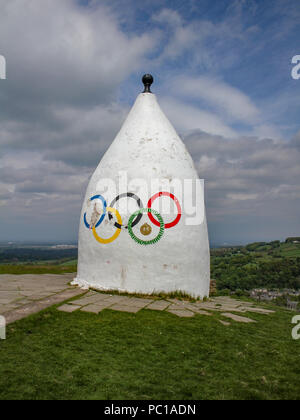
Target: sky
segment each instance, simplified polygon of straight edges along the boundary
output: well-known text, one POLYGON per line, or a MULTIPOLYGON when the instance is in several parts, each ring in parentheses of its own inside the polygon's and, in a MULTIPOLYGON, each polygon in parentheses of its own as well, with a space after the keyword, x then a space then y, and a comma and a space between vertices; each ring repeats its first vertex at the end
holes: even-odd
POLYGON ((200 177, 205 179, 206 207, 211 244, 232 244, 275 240, 300 235, 300 120, 300 80, 291 78, 292 57, 300 54, 300 5, 298 0, 183 0, 177 1, 137 0, 0 0, 0 53, 6 60, 6 80, 0 80, 0 241, 76 242, 81 208, 88 180, 119 130, 141 88, 141 76, 145 73, 152 73, 156 81, 152 88, 162 108, 185 143, 193 158, 200 177))

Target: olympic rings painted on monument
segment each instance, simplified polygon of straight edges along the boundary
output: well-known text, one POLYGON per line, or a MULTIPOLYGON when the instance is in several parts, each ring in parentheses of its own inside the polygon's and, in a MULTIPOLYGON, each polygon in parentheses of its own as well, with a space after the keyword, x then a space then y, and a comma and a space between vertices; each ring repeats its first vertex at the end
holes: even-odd
POLYGON ((163 235, 164 234, 165 226, 163 219, 160 214, 156 211, 152 209, 148 208, 142 208, 131 215, 129 219, 128 226, 128 231, 132 239, 136 242, 142 245, 150 245, 155 243, 159 241, 163 235), (133 223, 134 218, 139 214, 146 213, 144 212, 156 214, 155 215, 159 221, 160 230, 158 234, 154 239, 146 241, 140 239, 134 234, 132 229, 133 223))
POLYGON ((164 233, 165 229, 171 228, 178 224, 181 218, 181 207, 177 198, 172 194, 168 192, 158 192, 149 199, 147 208, 143 208, 142 200, 138 196, 133 193, 128 192, 119 195, 114 199, 108 208, 106 201, 102 195, 95 195, 89 200, 92 201, 99 199, 103 202, 103 213, 97 223, 94 222, 100 214, 95 207, 92 219, 90 225, 87 221, 85 212, 84 215, 84 223, 87 228, 93 231, 93 236, 99 243, 106 244, 110 243, 116 240, 120 234, 122 229, 128 229, 129 234, 134 241, 142 245, 147 245, 154 244, 160 240, 164 233), (165 224, 161 215, 156 211, 151 208, 153 201, 162 196, 169 196, 174 202, 176 204, 178 213, 175 219, 171 222, 165 224), (138 224, 146 211, 149 218, 154 224, 160 228, 158 235, 153 239, 146 241, 138 238, 133 232, 133 227, 138 224), (112 207, 119 199, 127 197, 135 199, 140 209, 133 213, 130 217, 127 226, 123 224, 121 216, 117 209, 112 207), (111 237, 106 239, 99 236, 96 230, 104 220, 107 213, 110 221, 113 217, 111 213, 115 215, 117 220, 114 224, 116 231, 111 237))
MULTIPOLYGON (((117 239, 121 232, 121 230, 122 229, 118 228, 112 237, 105 239, 100 237, 97 233, 95 227, 93 227, 93 234, 96 240, 99 242, 103 244, 107 244, 112 242, 117 239)), ((113 209, 115 208, 108 207, 107 210, 115 214, 116 217, 119 224, 122 225, 122 219, 118 211, 119 210, 113 209)))
MULTIPOLYGON (((174 221, 165 224, 165 229, 167 229, 173 227, 178 224, 181 218, 181 207, 177 198, 172 194, 168 192, 158 192, 157 194, 153 195, 154 196, 149 199, 147 206, 150 210, 152 205, 153 201, 162 196, 169 196, 175 203, 177 207, 178 214, 174 221)), ((160 224, 153 216, 151 212, 148 212, 148 216, 151 221, 157 226, 160 226, 160 224)))
MULTIPOLYGON (((116 202, 122 198, 126 198, 127 197, 135 199, 137 203, 140 208, 143 208, 143 205, 141 200, 138 196, 133 193, 127 192, 129 193, 124 193, 119 195, 111 202, 110 207, 114 207, 113 206, 116 202)), ((139 223, 143 215, 142 213, 139 213, 136 218, 132 224, 132 227, 139 223)), ((116 222, 114 225, 115 227, 120 229, 123 228, 127 229, 128 228, 128 224, 127 226, 123 226, 116 222)), ((109 213, 108 214, 109 220, 111 220, 113 216, 109 213)))
MULTIPOLYGON (((99 195, 96 195, 91 198, 90 199, 91 202, 97 199, 99 199, 101 200, 103 205, 103 209, 104 211, 99 220, 95 226, 96 229, 103 221, 105 217, 106 213, 107 205, 106 201, 103 196, 99 195)), ((85 226, 89 229, 91 228, 90 224, 87 221, 86 217, 86 213, 84 213, 84 220, 85 226)))

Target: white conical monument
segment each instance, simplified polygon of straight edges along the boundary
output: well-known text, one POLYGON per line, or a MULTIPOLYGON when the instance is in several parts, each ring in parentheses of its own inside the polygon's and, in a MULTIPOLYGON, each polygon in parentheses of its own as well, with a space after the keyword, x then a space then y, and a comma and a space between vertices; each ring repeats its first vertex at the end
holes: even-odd
POLYGON ((181 291, 200 298, 209 295, 210 271, 209 245, 202 189, 192 159, 183 143, 157 103, 156 96, 149 90, 154 78, 150 75, 144 75, 143 80, 146 89, 139 95, 120 131, 99 164, 89 183, 84 202, 80 221, 79 240, 78 273, 73 283, 83 288, 95 288, 101 290, 115 290, 150 294, 162 291, 166 292, 181 291), (198 201, 197 215, 192 215, 194 207, 198 201))

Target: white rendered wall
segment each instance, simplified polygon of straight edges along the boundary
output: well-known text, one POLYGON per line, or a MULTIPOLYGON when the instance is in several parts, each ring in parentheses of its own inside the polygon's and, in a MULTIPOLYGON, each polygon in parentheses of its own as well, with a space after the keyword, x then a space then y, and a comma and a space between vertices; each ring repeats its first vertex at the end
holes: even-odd
MULTIPOLYGON (((130 237, 128 230, 122 229, 117 239, 110 244, 103 244, 96 241, 91 230, 86 227, 83 220, 84 214, 87 210, 87 201, 99 192, 99 181, 106 179, 114 180, 117 184, 120 171, 127 172, 128 184, 121 191, 110 190, 100 193, 105 197, 108 207, 117 194, 133 191, 135 185, 129 185, 136 178, 146 179, 150 190, 151 180, 158 178, 170 181, 175 178, 180 180, 189 179, 197 180, 198 176, 191 157, 172 126, 161 110, 153 93, 142 93, 138 97, 126 120, 116 138, 102 159, 92 177, 88 186, 80 220, 78 274, 73 283, 85 288, 110 289, 132 292, 152 293, 160 291, 168 292, 180 290, 195 296, 209 296, 210 270, 210 257, 206 218, 202 224, 188 227, 185 223, 187 215, 184 213, 181 190, 173 192, 182 205, 182 218, 176 226, 165 230, 163 236, 157 243, 145 246, 136 242, 130 237)), ((117 230, 107 216, 96 230, 101 237, 110 237, 117 230)), ((139 228, 146 222, 155 229, 145 213, 140 223, 134 228, 137 236, 145 240, 149 239, 140 233, 139 228)), ((139 191, 138 195, 146 208, 149 197, 149 191, 139 191)), ((162 214, 165 223, 173 220, 175 216, 162 214)), ((132 210, 127 215, 121 214, 126 224, 132 210)), ((153 209, 157 208, 153 203, 153 209)))

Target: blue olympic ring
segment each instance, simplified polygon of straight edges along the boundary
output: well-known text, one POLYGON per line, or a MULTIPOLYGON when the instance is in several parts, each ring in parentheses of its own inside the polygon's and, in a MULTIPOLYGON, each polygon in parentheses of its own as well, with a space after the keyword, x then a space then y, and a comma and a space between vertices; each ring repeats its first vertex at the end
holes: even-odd
MULTIPOLYGON (((90 197, 90 201, 94 201, 95 199, 99 199, 102 201, 103 205, 103 209, 104 211, 99 220, 95 226, 96 229, 101 223, 102 223, 104 219, 106 214, 107 204, 105 199, 100 195, 96 195, 91 198, 90 197)), ((84 220, 85 226, 89 229, 90 229, 90 225, 87 221, 86 217, 86 213, 84 213, 84 220)))

